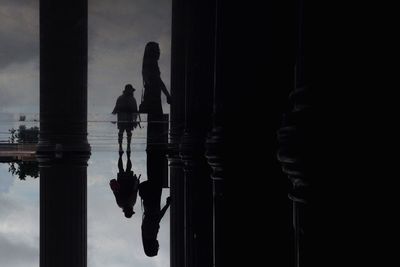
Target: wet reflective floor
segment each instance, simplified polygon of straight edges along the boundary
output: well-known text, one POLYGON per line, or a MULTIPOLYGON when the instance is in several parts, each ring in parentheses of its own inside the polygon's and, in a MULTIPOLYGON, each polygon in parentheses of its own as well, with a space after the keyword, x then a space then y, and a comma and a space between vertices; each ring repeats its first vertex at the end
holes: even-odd
MULTIPOLYGON (((159 228, 157 239, 160 247, 156 256, 150 257, 145 254, 142 235, 142 226, 144 219, 144 212, 147 207, 147 214, 152 214, 143 201, 138 189, 139 184, 149 180, 147 166, 147 127, 146 116, 143 116, 141 125, 133 131, 131 152, 127 154, 125 134, 122 145, 124 152, 120 154, 118 143, 118 130, 114 122, 115 117, 99 114, 90 114, 88 120, 88 138, 92 148, 92 153, 88 162, 87 173, 87 258, 88 266, 94 267, 107 266, 119 267, 132 266, 169 266, 170 251, 169 246, 169 207, 159 222, 159 228), (133 205, 133 214, 128 218, 121 207, 121 202, 126 202, 123 195, 128 195, 128 202, 133 205), (137 195, 124 192, 125 184, 133 188, 137 195), (136 182, 126 182, 125 178, 133 176, 140 179, 136 182), (113 181, 119 181, 119 186, 113 188, 113 181), (113 191, 119 191, 119 197, 113 191)), ((35 144, 35 127, 39 127, 38 114, 0 114, 0 146, 0 257, 2 261, 2 266, 15 267, 34 267, 39 266, 39 188, 40 176, 39 167, 32 150, 35 144)), ((157 199, 160 209, 165 206, 169 195, 168 180, 163 178, 161 189, 161 199, 157 199)), ((168 168, 163 169, 164 175, 168 176, 168 168)))

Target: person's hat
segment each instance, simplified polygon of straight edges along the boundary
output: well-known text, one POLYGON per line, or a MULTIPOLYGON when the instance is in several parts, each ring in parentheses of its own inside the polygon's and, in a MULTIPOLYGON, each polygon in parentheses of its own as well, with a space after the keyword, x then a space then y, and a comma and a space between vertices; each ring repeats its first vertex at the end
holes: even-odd
POLYGON ((134 87, 130 84, 127 84, 125 87, 124 92, 133 92, 137 89, 133 88, 134 87))

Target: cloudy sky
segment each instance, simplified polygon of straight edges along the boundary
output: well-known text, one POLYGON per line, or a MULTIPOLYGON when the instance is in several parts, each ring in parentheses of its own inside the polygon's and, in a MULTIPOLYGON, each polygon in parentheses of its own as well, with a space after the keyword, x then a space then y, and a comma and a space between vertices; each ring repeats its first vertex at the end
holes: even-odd
MULTIPOLYGON (((139 103, 142 87, 141 66, 145 43, 149 41, 159 42, 161 50, 161 57, 159 62, 162 78, 169 89, 170 80, 170 44, 171 22, 171 0, 89 0, 89 44, 88 87, 89 99, 88 103, 89 113, 107 113, 111 111, 116 98, 121 92, 126 83, 132 83, 137 90, 135 95, 139 103)), ((0 112, 39 112, 39 107, 39 0, 0 0, 0 112)), ((168 112, 166 104, 164 111, 168 112)))
MULTIPOLYGON (((170 56, 171 0, 89 0, 89 24, 88 107, 89 113, 109 114, 125 84, 130 82, 137 90, 135 95, 139 103, 142 89, 141 64, 145 44, 149 41, 159 42, 161 50, 161 57, 159 62, 162 78, 169 90, 170 86, 170 56)), ((158 257, 150 259, 144 256, 140 236, 140 226, 141 220, 140 205, 136 205, 136 217, 126 220, 115 202, 114 197, 108 187, 109 180, 116 177, 117 169, 117 154, 104 142, 116 142, 114 132, 104 132, 97 126, 88 128, 93 130, 92 137, 99 133, 106 150, 93 153, 88 170, 88 267, 122 267, 129 266, 148 267, 169 266, 169 210, 163 220, 159 234, 160 252, 158 257)), ((39 113, 39 0, 0 0, 0 113, 39 113)), ((29 179, 20 181, 8 173, 8 165, 0 163, 0 257, 2 266, 13 267, 38 267, 39 226, 38 179, 29 179)), ((142 174, 145 180, 145 153, 140 149, 132 157, 135 170, 142 174)), ((2 125, 5 131, 13 126, 2 125)), ((164 104, 164 112, 168 112, 168 107, 164 104)), ((108 122, 107 127, 116 127, 108 122)))
POLYGON ((12 267, 39 267, 39 185, 38 180, 33 178, 22 181, 8 173, 8 164, 0 163, 0 256, 2 265, 12 267))
POLYGON ((38 1, 32 0, 0 0, 0 112, 38 111, 39 99, 39 38, 38 1))

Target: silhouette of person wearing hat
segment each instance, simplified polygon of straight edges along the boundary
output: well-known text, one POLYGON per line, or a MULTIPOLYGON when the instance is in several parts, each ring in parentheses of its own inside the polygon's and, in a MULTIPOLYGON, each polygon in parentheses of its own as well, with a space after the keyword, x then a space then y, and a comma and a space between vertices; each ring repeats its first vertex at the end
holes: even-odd
POLYGON ((139 186, 140 174, 138 178, 133 172, 132 170, 132 164, 130 158, 130 152, 127 152, 127 161, 126 170, 124 171, 122 159, 122 152, 119 153, 118 168, 119 171, 117 175, 117 179, 112 179, 109 184, 112 191, 115 197, 117 204, 122 210, 126 218, 131 218, 134 213, 133 208, 136 202, 138 189, 139 186))
POLYGON ((126 130, 127 138, 127 152, 130 152, 130 147, 133 129, 137 127, 138 123, 136 122, 138 109, 137 108, 137 103, 133 93, 135 90, 131 84, 127 84, 124 90, 122 95, 118 97, 114 110, 113 109, 112 114, 117 114, 117 124, 119 131, 118 135, 119 151, 123 152, 122 146, 123 134, 126 130))

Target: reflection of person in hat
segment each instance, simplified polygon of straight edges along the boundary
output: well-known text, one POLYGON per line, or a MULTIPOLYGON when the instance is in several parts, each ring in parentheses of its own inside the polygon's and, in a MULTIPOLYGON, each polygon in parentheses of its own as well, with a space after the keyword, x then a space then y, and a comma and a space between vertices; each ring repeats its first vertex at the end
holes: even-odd
POLYGON ((134 213, 133 208, 136 202, 139 183, 140 177, 142 175, 137 176, 132 170, 132 163, 130 157, 130 153, 127 153, 127 158, 126 171, 123 167, 122 156, 122 151, 119 155, 118 166, 118 170, 117 179, 112 179, 109 184, 112 191, 113 191, 117 204, 122 210, 126 218, 131 218, 134 213))
POLYGON ((123 151, 122 148, 122 144, 123 134, 125 130, 127 134, 127 151, 130 152, 130 146, 132 134, 133 129, 137 127, 137 112, 138 112, 136 99, 134 98, 133 93, 135 90, 131 84, 127 84, 124 91, 122 95, 118 97, 115 107, 112 114, 117 114, 118 127, 119 131, 118 135, 119 151, 123 151))

